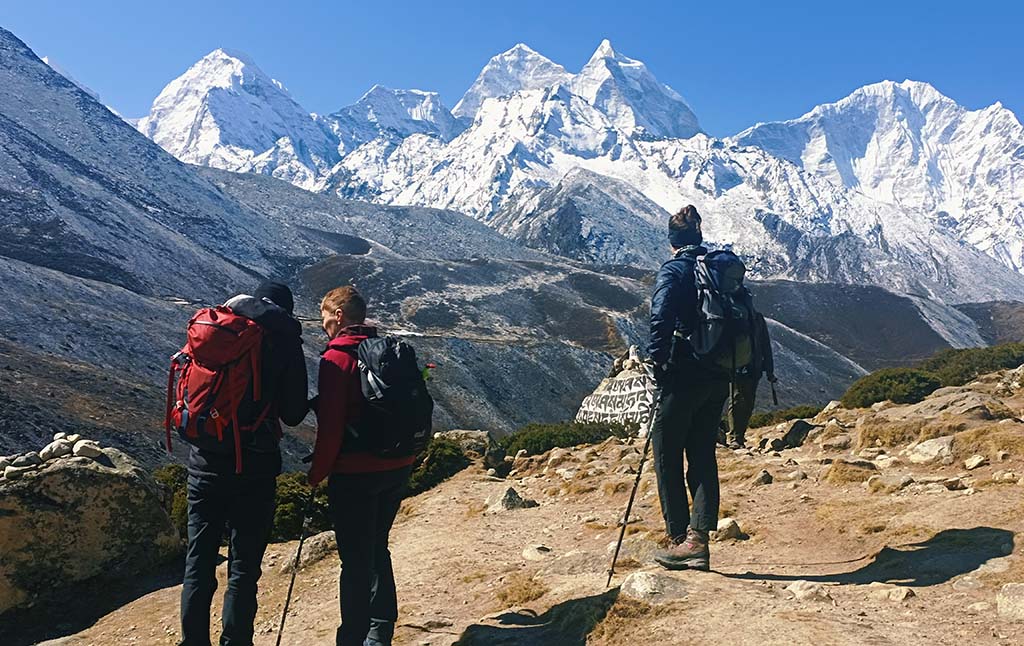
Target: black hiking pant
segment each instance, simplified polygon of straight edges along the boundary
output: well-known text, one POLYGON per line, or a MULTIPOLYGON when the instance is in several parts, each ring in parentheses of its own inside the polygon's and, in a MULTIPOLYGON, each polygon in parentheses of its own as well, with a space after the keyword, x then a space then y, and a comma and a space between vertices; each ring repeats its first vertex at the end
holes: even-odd
POLYGON ((390 645, 398 615, 397 594, 388 542, 390 531, 405 493, 412 467, 389 471, 355 474, 332 474, 328 482, 329 507, 341 562, 339 581, 342 621, 336 633, 336 646, 390 645))
POLYGON ((223 602, 221 646, 251 646, 253 642, 253 626, 257 608, 257 583, 261 575, 261 564, 273 524, 276 486, 274 475, 199 475, 190 473, 188 477, 188 541, 181 601, 182 646, 210 646, 210 607, 217 586, 216 571, 222 539, 227 527, 229 540, 228 557, 228 580, 223 602))
POLYGON ((733 387, 733 394, 728 400, 723 420, 726 431, 727 441, 736 441, 742 444, 745 440, 745 435, 756 404, 756 396, 759 382, 759 378, 741 376, 736 378, 733 387))
POLYGON ((715 450, 719 423, 729 388, 728 382, 713 380, 694 382, 683 381, 673 375, 667 375, 659 384, 661 392, 652 430, 653 461, 657 476, 660 501, 668 535, 679 542, 684 538, 688 527, 698 530, 709 531, 717 529, 720 494, 715 450), (693 503, 692 517, 688 505, 687 484, 693 503), (684 480, 684 452, 686 467, 684 480))

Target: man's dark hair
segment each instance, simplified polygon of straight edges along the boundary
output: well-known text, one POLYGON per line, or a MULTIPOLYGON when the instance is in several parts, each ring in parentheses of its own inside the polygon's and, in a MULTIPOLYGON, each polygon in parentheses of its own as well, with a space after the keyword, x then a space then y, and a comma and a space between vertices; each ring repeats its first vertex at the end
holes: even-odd
POLYGON ((677 249, 692 245, 700 244, 703 240, 701 230, 701 217, 694 205, 687 205, 669 218, 669 237, 671 245, 677 249))

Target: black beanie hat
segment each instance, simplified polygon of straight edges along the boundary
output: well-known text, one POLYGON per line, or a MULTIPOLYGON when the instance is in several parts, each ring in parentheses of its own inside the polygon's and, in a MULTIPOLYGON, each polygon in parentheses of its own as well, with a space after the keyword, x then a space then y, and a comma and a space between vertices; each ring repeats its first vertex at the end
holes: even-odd
POLYGON ((289 314, 293 314, 294 302, 292 292, 287 286, 282 283, 271 281, 266 281, 259 286, 253 295, 257 298, 269 300, 288 312, 289 314))

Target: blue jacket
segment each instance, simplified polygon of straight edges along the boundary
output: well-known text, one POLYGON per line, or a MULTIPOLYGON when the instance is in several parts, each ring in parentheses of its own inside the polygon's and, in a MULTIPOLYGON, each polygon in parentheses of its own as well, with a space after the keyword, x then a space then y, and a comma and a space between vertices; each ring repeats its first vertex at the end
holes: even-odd
MULTIPOLYGON (((697 293, 694 269, 697 257, 706 254, 707 250, 699 245, 682 248, 674 257, 663 264, 657 275, 652 296, 648 354, 661 371, 666 370, 673 353, 672 348, 674 333, 677 329, 684 337, 689 337, 697 323, 697 293)), ((675 353, 677 357, 694 357, 692 347, 687 349, 689 342, 684 338, 677 338, 675 343, 680 344, 675 353)))

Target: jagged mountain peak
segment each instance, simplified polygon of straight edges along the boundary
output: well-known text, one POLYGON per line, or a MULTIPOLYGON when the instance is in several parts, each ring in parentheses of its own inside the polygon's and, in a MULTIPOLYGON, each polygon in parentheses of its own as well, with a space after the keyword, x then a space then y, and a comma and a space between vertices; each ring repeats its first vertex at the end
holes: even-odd
POLYGON ((615 58, 618 56, 609 39, 603 39, 603 40, 595 51, 590 60, 591 62, 603 58, 615 58))
POLYGON ((376 83, 355 103, 341 109, 324 119, 339 139, 341 150, 348 152, 378 137, 383 137, 389 140, 401 139, 414 134, 425 134, 448 141, 461 131, 461 125, 442 102, 438 93, 412 89, 392 89, 376 83))
POLYGON ((538 89, 570 81, 572 76, 565 68, 540 54, 525 44, 521 43, 491 58, 480 73, 475 81, 456 105, 452 112, 457 118, 472 119, 486 99, 504 96, 517 91, 538 89))
POLYGON ((683 97, 670 87, 659 82, 643 62, 625 56, 615 50, 608 39, 604 39, 585 66, 572 80, 572 90, 607 115, 614 125, 628 133, 659 138, 689 138, 701 132, 697 117, 683 97))
POLYGON ((338 162, 337 140, 290 96, 283 84, 266 75, 247 54, 233 50, 219 48, 204 56, 179 77, 170 82, 156 98, 149 114, 138 121, 137 129, 183 161, 234 171, 271 174, 304 187, 312 187, 317 177, 338 162))

